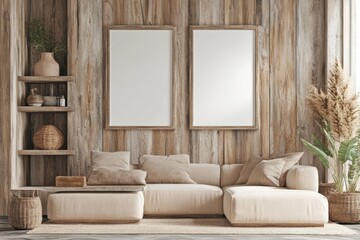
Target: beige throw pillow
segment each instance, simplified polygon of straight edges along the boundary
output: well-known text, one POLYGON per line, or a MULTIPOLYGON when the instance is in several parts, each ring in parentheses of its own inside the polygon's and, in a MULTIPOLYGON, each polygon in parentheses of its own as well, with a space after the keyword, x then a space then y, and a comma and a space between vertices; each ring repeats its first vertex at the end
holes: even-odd
POLYGON ((146 183, 145 179, 146 177, 146 172, 145 172, 141 170, 125 170, 115 169, 103 168, 99 168, 99 169, 92 171, 92 172, 89 177, 87 183, 90 185, 145 185, 146 183))
POLYGON ((285 160, 285 164, 282 173, 280 177, 279 182, 280 187, 284 187, 286 183, 286 178, 288 170, 293 166, 298 163, 302 156, 303 156, 304 152, 293 152, 295 153, 291 153, 280 156, 279 158, 284 158, 285 160))
POLYGON ((107 168, 115 170, 129 170, 131 169, 130 162, 130 152, 110 152, 92 151, 91 153, 92 171, 94 171, 100 168, 107 168))
POLYGON ((285 164, 285 160, 283 159, 278 159, 276 160, 263 160, 255 166, 249 177, 249 179, 246 184, 247 185, 255 185, 270 186, 274 186, 278 187, 279 185, 279 180, 283 170, 285 164))
POLYGON ((240 174, 236 182, 235 181, 236 186, 238 184, 244 184, 247 182, 250 175, 252 171, 259 162, 261 162, 262 158, 260 157, 256 157, 252 159, 248 161, 247 161, 240 172, 240 174))
POLYGON ((146 181, 148 183, 189 183, 194 184, 195 182, 190 178, 189 171, 190 160, 189 159, 189 155, 185 154, 179 155, 162 156, 152 155, 146 155, 142 156, 139 160, 140 165, 140 169, 147 172, 146 181))

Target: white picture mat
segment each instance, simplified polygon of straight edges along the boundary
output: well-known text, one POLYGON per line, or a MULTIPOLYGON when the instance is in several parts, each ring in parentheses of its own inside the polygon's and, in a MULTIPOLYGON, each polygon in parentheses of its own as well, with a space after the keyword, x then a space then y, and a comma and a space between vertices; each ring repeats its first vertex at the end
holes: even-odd
POLYGON ((172 30, 144 29, 118 29, 109 31, 109 59, 110 63, 109 74, 109 127, 126 126, 172 126, 172 30))
POLYGON ((193 97, 193 120, 192 124, 194 127, 199 126, 209 127, 214 126, 222 126, 226 127, 236 126, 243 127, 255 125, 255 55, 255 47, 256 30, 233 29, 215 30, 193 29, 193 97))

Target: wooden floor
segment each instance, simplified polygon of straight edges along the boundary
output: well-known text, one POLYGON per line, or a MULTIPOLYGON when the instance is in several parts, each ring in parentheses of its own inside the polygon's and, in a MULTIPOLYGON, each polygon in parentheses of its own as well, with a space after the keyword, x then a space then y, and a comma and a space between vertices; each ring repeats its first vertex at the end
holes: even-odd
MULTIPOLYGON (((57 239, 67 240, 74 239, 86 239, 90 240, 95 239, 109 239, 113 240, 118 239, 122 240, 129 239, 131 240, 136 239, 140 239, 163 240, 168 239, 175 240, 179 239, 194 240, 211 240, 215 239, 234 240, 238 239, 245 240, 265 239, 266 240, 304 240, 323 239, 330 240, 334 239, 339 240, 351 240, 360 239, 360 234, 359 236, 350 235, 348 236, 332 236, 326 235, 322 236, 316 235, 307 236, 293 235, 215 235, 148 235, 80 235, 44 235, 27 235, 25 230, 14 230, 8 223, 6 217, 0 217, 0 239, 29 239, 33 240, 42 239, 50 239, 48 240, 57 239)), ((346 226, 360 233, 360 224, 348 225, 346 226)))

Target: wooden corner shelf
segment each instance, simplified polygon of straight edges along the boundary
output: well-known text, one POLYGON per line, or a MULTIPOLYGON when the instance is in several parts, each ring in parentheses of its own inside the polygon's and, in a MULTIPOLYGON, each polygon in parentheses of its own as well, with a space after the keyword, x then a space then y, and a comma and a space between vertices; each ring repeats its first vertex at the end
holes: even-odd
POLYGON ((23 82, 32 83, 58 83, 71 81, 75 80, 73 76, 46 76, 48 77, 42 76, 18 76, 18 80, 23 82))
POLYGON ((19 150, 17 151, 18 155, 39 156, 61 156, 75 155, 75 150, 19 150))
POLYGON ((17 108, 19 112, 39 113, 54 112, 70 112, 74 111, 74 108, 69 106, 65 107, 55 106, 34 107, 35 106, 20 106, 17 108))

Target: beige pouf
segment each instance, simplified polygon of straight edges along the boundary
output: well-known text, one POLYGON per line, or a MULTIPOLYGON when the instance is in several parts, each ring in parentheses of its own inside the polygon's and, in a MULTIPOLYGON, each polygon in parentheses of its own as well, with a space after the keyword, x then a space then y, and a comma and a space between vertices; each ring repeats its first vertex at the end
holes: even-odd
POLYGON ((144 201, 143 192, 128 192, 110 193, 94 192, 92 193, 58 193, 50 195, 48 199, 47 208, 48 219, 53 222, 94 222, 98 223, 107 222, 133 222, 141 220, 143 217, 144 201))

